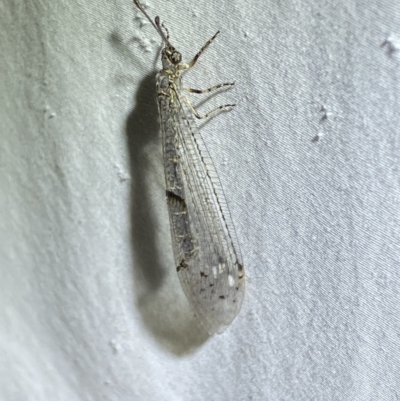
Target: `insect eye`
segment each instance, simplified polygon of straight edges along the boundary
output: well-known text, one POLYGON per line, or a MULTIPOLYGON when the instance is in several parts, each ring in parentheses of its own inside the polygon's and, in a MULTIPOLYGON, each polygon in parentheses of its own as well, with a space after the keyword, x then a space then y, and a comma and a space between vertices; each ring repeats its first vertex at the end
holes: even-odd
POLYGON ((179 52, 175 51, 173 51, 170 57, 170 60, 175 64, 179 64, 177 63, 181 62, 182 58, 181 54, 179 52))

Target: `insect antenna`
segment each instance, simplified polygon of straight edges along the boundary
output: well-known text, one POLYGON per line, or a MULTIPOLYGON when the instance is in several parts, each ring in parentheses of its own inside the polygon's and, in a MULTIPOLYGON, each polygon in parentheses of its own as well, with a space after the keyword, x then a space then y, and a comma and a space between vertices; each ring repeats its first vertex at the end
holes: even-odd
POLYGON ((161 27, 159 15, 155 17, 154 22, 144 9, 142 5, 139 1, 140 0, 133 0, 135 5, 139 8, 139 10, 143 13, 153 26, 162 38, 165 43, 170 47, 173 48, 171 44, 168 39, 169 37, 168 30, 167 33, 167 37, 164 33, 161 27))

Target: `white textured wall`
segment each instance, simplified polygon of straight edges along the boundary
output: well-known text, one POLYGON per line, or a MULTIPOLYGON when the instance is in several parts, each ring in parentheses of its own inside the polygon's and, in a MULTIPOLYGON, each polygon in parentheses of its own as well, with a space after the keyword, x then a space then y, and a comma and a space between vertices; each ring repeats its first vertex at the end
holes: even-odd
POLYGON ((373 1, 359 0, 345 1, 145 0, 151 15, 159 14, 169 27, 173 44, 189 59, 218 28, 222 33, 186 80, 197 88, 235 79, 237 88, 213 98, 209 106, 238 100, 238 109, 210 121, 201 129, 221 177, 243 253, 247 276, 247 295, 240 315, 223 335, 207 338, 191 313, 176 276, 170 244, 155 102, 154 61, 160 40, 149 24, 143 26, 131 1, 25 1, 3 0, 0 4, 0 399, 5 401, 92 400, 394 400, 400 398, 400 162, 400 3, 396 0, 373 1))

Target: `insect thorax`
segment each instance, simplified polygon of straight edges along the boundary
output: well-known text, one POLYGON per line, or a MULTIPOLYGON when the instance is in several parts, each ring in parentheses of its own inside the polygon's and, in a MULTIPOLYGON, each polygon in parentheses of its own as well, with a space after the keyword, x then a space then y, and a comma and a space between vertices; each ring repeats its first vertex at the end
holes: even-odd
POLYGON ((169 69, 162 69, 157 75, 157 91, 158 95, 163 95, 169 97, 171 102, 173 103, 178 91, 181 89, 181 79, 180 70, 173 71, 169 69))

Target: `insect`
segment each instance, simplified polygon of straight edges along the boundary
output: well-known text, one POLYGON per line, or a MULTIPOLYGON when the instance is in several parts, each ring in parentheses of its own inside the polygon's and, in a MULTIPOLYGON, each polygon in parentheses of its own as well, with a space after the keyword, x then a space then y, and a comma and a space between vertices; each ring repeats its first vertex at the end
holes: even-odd
POLYGON ((180 54, 170 42, 168 31, 157 15, 153 21, 138 0, 133 0, 135 4, 151 23, 163 40, 164 46, 161 53, 162 68, 157 75, 157 96, 163 147, 166 194, 169 213, 173 250, 177 273, 185 293, 196 315, 209 334, 221 333, 228 327, 240 310, 244 295, 244 272, 242 260, 225 198, 211 159, 193 117, 201 119, 213 116, 223 110, 229 109, 235 105, 223 105, 202 116, 195 109, 187 97, 182 94, 183 90, 193 93, 210 93, 220 88, 234 85, 234 83, 223 83, 204 90, 182 87, 181 73, 193 67, 202 53, 218 35, 219 31, 205 44, 189 63, 184 63, 180 54))

